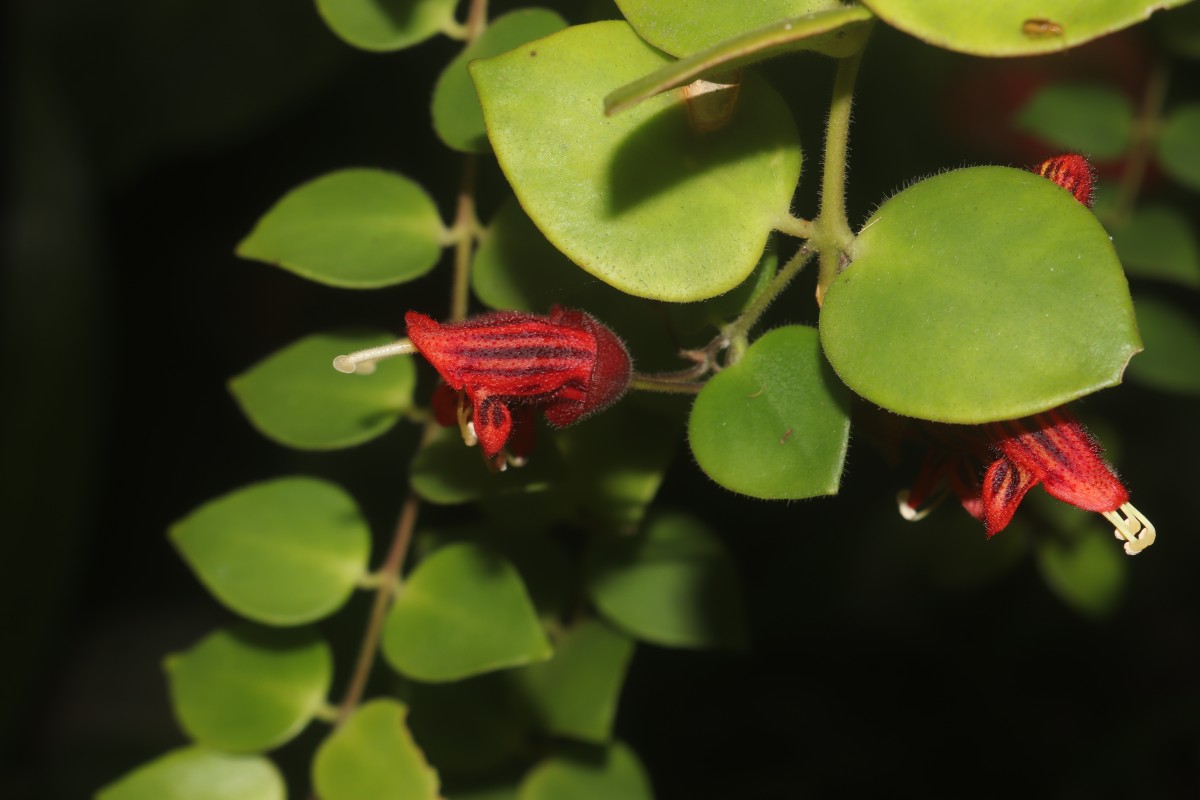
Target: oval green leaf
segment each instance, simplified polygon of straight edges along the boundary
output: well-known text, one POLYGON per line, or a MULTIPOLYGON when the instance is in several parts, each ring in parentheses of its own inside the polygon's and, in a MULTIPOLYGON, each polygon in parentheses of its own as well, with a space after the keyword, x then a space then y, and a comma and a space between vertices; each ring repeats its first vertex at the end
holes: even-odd
POLYGON ((721 540, 697 519, 684 514, 662 514, 648 521, 643 530, 635 536, 610 536, 597 538, 587 553, 585 566, 588 591, 597 608, 608 619, 639 639, 666 646, 692 648, 742 648, 746 643, 743 602, 738 574, 721 540))
POLYGON ((740 0, 692 0, 687 3, 664 3, 659 0, 615 0, 622 14, 639 36, 659 49, 676 56, 684 56, 754 30, 789 18, 802 17, 842 8, 839 0, 759 0, 750 4, 740 0))
POLYGON ((444 70, 435 85, 432 102, 432 114, 434 129, 445 144, 454 149, 463 152, 484 153, 489 149, 482 110, 466 67, 470 61, 499 55, 519 46, 563 29, 567 24, 559 14, 548 9, 530 8, 511 12, 492 21, 477 40, 466 47, 444 70))
POLYGON ((442 31, 452 29, 455 24, 453 15, 457 0, 316 0, 318 11, 331 30, 346 42, 361 49, 372 51, 392 51, 416 45, 442 31))
POLYGON ((1173 304, 1147 297, 1139 297, 1136 303, 1139 325, 1146 342, 1146 351, 1130 364, 1129 377, 1138 383, 1165 391, 1194 395, 1200 394, 1200 321, 1173 304))
POLYGON ((851 389, 879 406, 904 415, 945 422, 978 423, 1034 414, 1120 382, 1126 363, 1141 348, 1127 284, 1109 237, 1088 209, 1055 184, 1029 172, 1004 167, 981 167, 954 171, 919 182, 885 202, 862 229, 852 248, 852 262, 830 286, 821 314, 821 340, 832 367, 851 389))
POLYGON ((521 784, 517 800, 653 800, 653 793, 648 776, 636 754, 624 743, 618 742, 597 754, 587 751, 572 755, 566 753, 545 759, 528 774, 521 784))
POLYGON ((1135 210, 1127 222, 1111 229, 1115 247, 1126 270, 1132 276, 1166 281, 1194 289, 1200 289, 1200 249, 1191 220, 1177 209, 1159 205, 1146 205, 1135 210))
POLYGON ((205 504, 171 527, 170 538, 199 579, 218 600, 239 614, 259 622, 274 625, 298 625, 323 618, 340 608, 365 573, 370 544, 370 531, 354 500, 336 485, 308 477, 288 477, 248 486, 205 504))
POLYGON ((982 3, 957 0, 863 0, 863 4, 888 24, 932 45, 969 54, 992 56, 1013 56, 1057 52, 1139 23, 1158 10, 1184 4, 1190 0, 1090 0, 1086 4, 1070 0, 1010 0, 982 3))
POLYGON ((489 136, 501 166, 526 212, 550 242, 590 273, 628 294, 679 302, 703 299, 733 289, 753 271, 775 222, 786 213, 799 176, 801 154, 797 134, 786 105, 764 82, 748 75, 741 88, 737 115, 729 126, 705 136, 691 133, 682 99, 673 95, 661 96, 618 118, 605 118, 599 101, 609 90, 664 65, 667 57, 643 43, 624 22, 602 22, 571 28, 492 59, 472 62, 470 69, 483 106, 489 136))
POLYGON ((773 330, 754 343, 738 363, 720 372, 707 382, 693 406, 688 424, 690 447, 701 469, 723 487, 746 495, 766 499, 795 499, 838 493, 849 433, 849 396, 823 358, 816 330, 798 325, 773 330))
POLYGON ((344 374, 333 369, 331 363, 336 356, 394 341, 395 335, 379 332, 375 334, 315 334, 300 340, 264 359, 231 380, 228 387, 247 418, 264 436, 292 448, 321 450, 340 448, 362 443, 385 433, 411 405, 416 372, 411 358, 395 358, 381 361, 371 374, 344 374))
POLYGON ((329 646, 311 629, 272 630, 244 625, 234 629, 216 631, 187 651, 168 656, 164 664, 170 684, 172 706, 182 728, 197 742, 232 753, 267 750, 290 740, 306 726, 326 699, 332 678, 333 660, 329 646))
POLYGON ((408 579, 387 618, 383 635, 383 655, 397 671, 414 679, 433 682, 448 681, 550 658, 553 653, 519 574, 511 564, 480 545, 458 544, 441 548, 421 563, 408 579))
POLYGON ((260 756, 234 755, 212 751, 200 746, 191 746, 172 751, 137 768, 98 792, 95 800, 285 800, 286 788, 282 776, 272 762, 260 756))
POLYGON ((433 200, 416 183, 401 175, 373 169, 349 169, 322 176, 291 191, 270 209, 237 248, 238 256, 277 265, 312 281, 343 288, 374 288, 408 281, 426 274, 439 260, 444 236, 444 227, 433 200))
POLYGON ((394 700, 380 699, 366 703, 320 745, 313 761, 313 783, 317 794, 324 800, 354 800, 394 798, 398 800, 436 800, 440 797, 438 773, 429 766, 406 726, 407 707, 394 700))
POLYGON ((1119 603, 1126 579, 1127 558, 1111 538, 1094 529, 1085 529, 1069 535, 1065 541, 1049 536, 1040 539, 1036 550, 1038 566, 1048 587, 1069 606, 1088 616, 1105 617, 1112 613, 1119 603))
POLYGON ((1131 144, 1134 116, 1132 104, 1124 94, 1108 86, 1081 84, 1061 84, 1046 87, 1037 92, 1016 118, 1017 127, 1028 132, 1061 149, 1082 152, 1095 159, 1110 159, 1123 155, 1131 144))
POLYGON ((1174 178, 1188 187, 1200 191, 1200 103, 1188 103, 1180 106, 1172 111, 1164 123, 1160 137, 1158 155, 1163 168, 1174 178))

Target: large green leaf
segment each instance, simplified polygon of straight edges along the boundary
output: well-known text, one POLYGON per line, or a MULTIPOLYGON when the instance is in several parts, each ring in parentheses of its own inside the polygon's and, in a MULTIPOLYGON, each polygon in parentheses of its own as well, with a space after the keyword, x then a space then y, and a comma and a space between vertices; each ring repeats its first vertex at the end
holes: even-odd
POLYGON ((212 751, 200 746, 191 746, 172 751, 137 768, 98 792, 95 800, 285 800, 286 790, 282 776, 271 761, 260 756, 234 755, 212 751))
POLYGON ((232 610, 251 619, 273 625, 295 625, 320 619, 339 609, 365 573, 370 547, 370 532, 353 499, 340 488, 324 481, 305 477, 288 477, 251 485, 205 504, 171 527, 170 538, 208 590, 232 610))
POLYGON ((1046 87, 1037 92, 1017 117, 1017 126, 1061 149, 1083 152, 1096 159, 1110 159, 1121 155, 1130 147, 1134 122, 1134 112, 1131 102, 1124 94, 1108 86, 1083 84, 1059 84, 1046 87))
POLYGON ((372 334, 314 334, 298 341, 264 359, 230 381, 229 389, 248 418, 261 433, 282 444, 302 449, 330 449, 350 446, 375 438, 392 427, 403 412, 411 407, 416 374, 412 359, 396 358, 381 361, 371 374, 343 374, 333 369, 331 363, 336 356, 387 343, 396 338, 391 333, 372 334))
POLYGON ((741 86, 738 113, 730 126, 706 135, 692 133, 681 98, 663 95, 616 119, 603 116, 600 100, 607 92, 664 64, 667 57, 642 42, 624 22, 603 22, 571 28, 492 59, 473 62, 469 69, 478 89, 492 146, 522 206, 547 238, 584 269, 622 291, 639 296, 675 301, 693 301, 731 290, 751 273, 776 222, 786 214, 799 174, 801 155, 795 127, 781 98, 764 83, 749 75, 741 86))
POLYGON ((1181 5, 1190 0, 1090 0, 1084 4, 1076 0, 980 0, 976 3, 957 0, 863 0, 863 4, 890 25, 936 46, 971 54, 991 56, 1018 56, 1061 51, 1135 24, 1147 18, 1156 10, 1181 5))
POLYGON ((743 603, 738 573, 722 542, 701 521, 683 514, 662 514, 648 521, 643 530, 635 536, 609 536, 596 538, 586 557, 586 579, 590 597, 605 617, 641 640, 668 646, 697 648, 718 647, 741 648, 746 642, 743 603))
POLYGON ((322 176, 291 191, 266 213, 236 250, 239 256, 277 265, 308 279, 333 286, 348 288, 373 288, 408 281, 426 274, 439 260, 445 229, 433 201, 417 184, 404 176, 375 169, 349 169, 322 176))
POLYGON ((1130 364, 1129 379, 1161 390, 1200 396, 1200 320, 1188 314, 1176 305, 1153 298, 1139 296, 1136 305, 1140 326, 1146 342, 1146 351, 1130 364))
POLYGON ((518 794, 518 800, 653 800, 653 792, 647 775, 635 753, 624 743, 618 742, 597 754, 590 751, 565 753, 545 759, 528 774, 522 782, 518 794))
POLYGON ((373 51, 392 51, 415 45, 452 26, 456 0, 316 0, 317 8, 328 26, 343 40, 361 49, 373 51))
POLYGON ((1164 169, 1177 180, 1195 190, 1200 190, 1200 103, 1188 103, 1175 108, 1164 122, 1159 141, 1159 159, 1164 169))
POLYGON ((547 659, 553 654, 520 577, 511 564, 479 545, 455 544, 436 551, 416 568, 405 584, 387 618, 383 636, 383 654, 390 664, 402 674, 423 681, 452 681, 472 675, 547 659))
POLYGON ((852 248, 852 262, 830 286, 821 314, 821 340, 831 364, 846 385, 873 403, 901 414, 944 422, 975 423, 1026 416, 1118 383, 1130 357, 1141 349, 1127 284, 1109 237, 1088 209, 1050 181, 1029 172, 1001 167, 981 167, 954 171, 919 182, 885 202, 864 226, 852 248))
POLYGON ((404 723, 407 710, 403 704, 389 699, 378 699, 363 705, 318 747, 312 766, 313 783, 316 793, 324 800, 435 800, 440 797, 438 774, 428 765, 404 723))
POLYGON ((247 626, 214 632, 188 651, 167 656, 165 667, 170 683, 172 707, 184 730, 197 742, 225 751, 238 752, 266 750, 290 740, 303 729, 326 699, 332 677, 333 662, 330 648, 313 629, 272 630, 247 626))
POLYGON ((664 3, 659 0, 616 0, 622 14, 641 37, 654 46, 675 56, 683 56, 756 29, 788 18, 801 17, 841 8, 839 0, 760 0, 750 3, 739 0, 693 0, 687 3, 664 3))
POLYGON ((775 329, 755 342, 738 363, 708 380, 692 408, 688 429, 692 452, 703 471, 725 488, 755 497, 767 499, 795 499, 837 493, 849 437, 849 396, 822 356, 816 329, 798 326, 775 329))
POLYGON ((1192 220, 1175 208, 1159 205, 1146 205, 1138 208, 1124 224, 1111 228, 1113 241, 1120 258, 1128 273, 1133 276, 1167 281, 1194 289, 1200 288, 1200 250, 1192 220))

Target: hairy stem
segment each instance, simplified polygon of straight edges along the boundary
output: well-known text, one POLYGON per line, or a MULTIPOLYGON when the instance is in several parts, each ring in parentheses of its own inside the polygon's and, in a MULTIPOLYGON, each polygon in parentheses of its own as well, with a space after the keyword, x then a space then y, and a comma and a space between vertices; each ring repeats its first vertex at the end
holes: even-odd
POLYGON ((738 318, 723 329, 721 337, 735 349, 728 363, 736 363, 744 349, 744 340, 769 306, 784 290, 809 261, 813 252, 804 244, 776 274, 762 292, 757 295, 738 318))
POLYGON ((686 394, 697 394, 702 389, 704 384, 695 380, 697 370, 688 370, 678 373, 656 374, 633 374, 630 383, 630 389, 663 393, 686 394))
POLYGON ((1152 68, 1145 90, 1141 107, 1133 126, 1131 151, 1121 178, 1118 202, 1112 220, 1118 225, 1127 221, 1131 215, 1145 176, 1159 132, 1163 107, 1166 95, 1169 73, 1165 62, 1160 60, 1152 68))
POLYGON ((815 221, 817 245, 821 252, 817 293, 819 302, 840 268, 844 253, 849 249, 854 237, 848 222, 845 207, 845 190, 852 105, 854 88, 862 57, 862 50, 852 56, 839 60, 835 77, 830 109, 826 128, 820 210, 815 221))

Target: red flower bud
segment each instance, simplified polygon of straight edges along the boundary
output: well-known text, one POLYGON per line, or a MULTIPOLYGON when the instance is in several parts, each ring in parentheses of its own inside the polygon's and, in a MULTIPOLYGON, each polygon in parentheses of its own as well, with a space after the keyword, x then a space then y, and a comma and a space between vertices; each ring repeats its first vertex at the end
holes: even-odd
POLYGON ((1092 166, 1083 155, 1070 153, 1048 158, 1030 170, 1052 181, 1073 194, 1078 201, 1088 207, 1092 206, 1095 175, 1092 166))

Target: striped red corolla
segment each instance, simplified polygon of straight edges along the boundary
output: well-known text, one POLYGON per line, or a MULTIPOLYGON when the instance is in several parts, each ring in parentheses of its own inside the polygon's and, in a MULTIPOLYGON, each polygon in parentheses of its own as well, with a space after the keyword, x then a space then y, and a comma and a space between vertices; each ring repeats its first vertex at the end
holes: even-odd
POLYGON ((1088 207, 1092 207, 1095 173, 1090 163, 1082 154, 1068 153, 1049 158, 1032 168, 1032 171, 1050 180, 1073 194, 1078 201, 1088 207))

